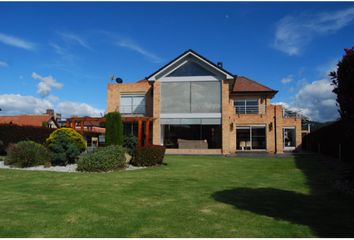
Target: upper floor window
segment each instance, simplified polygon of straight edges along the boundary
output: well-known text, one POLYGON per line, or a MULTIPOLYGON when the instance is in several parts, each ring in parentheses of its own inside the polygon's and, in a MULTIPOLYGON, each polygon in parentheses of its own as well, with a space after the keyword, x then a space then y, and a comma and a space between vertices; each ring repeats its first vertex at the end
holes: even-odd
POLYGON ((166 76, 167 77, 178 77, 197 76, 215 76, 215 74, 203 67, 197 63, 193 61, 188 61, 188 62, 184 64, 166 76))
POLYGON ((161 109, 161 113, 221 113, 221 83, 218 81, 201 81, 199 82, 161 82, 161 98, 160 103, 161 109))
POLYGON ((143 95, 121 95, 120 100, 120 113, 125 114, 145 114, 145 95, 141 94, 143 95))
POLYGON ((257 99, 244 99, 240 100, 236 100, 235 99, 234 104, 236 111, 237 114, 258 114, 259 112, 259 108, 258 104, 259 104, 257 99))

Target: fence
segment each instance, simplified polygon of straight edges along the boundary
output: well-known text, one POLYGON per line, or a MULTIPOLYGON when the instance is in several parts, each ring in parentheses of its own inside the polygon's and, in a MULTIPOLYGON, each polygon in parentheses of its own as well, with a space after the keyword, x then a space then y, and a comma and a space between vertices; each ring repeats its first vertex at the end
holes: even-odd
POLYGON ((338 158, 344 161, 354 161, 354 123, 347 122, 343 121, 338 121, 328 125, 320 128, 304 136, 302 142, 302 148, 305 150, 327 155, 338 158))

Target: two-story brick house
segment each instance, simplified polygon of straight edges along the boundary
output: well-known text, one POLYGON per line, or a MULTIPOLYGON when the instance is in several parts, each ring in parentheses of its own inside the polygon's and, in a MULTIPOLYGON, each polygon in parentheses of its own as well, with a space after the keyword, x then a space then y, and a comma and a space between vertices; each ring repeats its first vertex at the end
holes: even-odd
MULTIPOLYGON (((229 154, 241 151, 263 151, 273 153, 282 153, 288 150, 293 150, 301 145, 301 119, 297 116, 285 116, 283 107, 279 105, 271 105, 270 100, 278 92, 248 78, 234 75, 222 68, 222 64, 215 64, 192 50, 188 50, 146 78, 135 83, 116 83, 108 85, 107 112, 118 111, 125 116, 143 116, 151 118, 151 126, 147 127, 152 130, 151 138, 153 144, 164 145, 167 149, 167 153, 224 154, 229 154)), ((137 125, 133 123, 125 124, 125 133, 137 133, 137 125)))

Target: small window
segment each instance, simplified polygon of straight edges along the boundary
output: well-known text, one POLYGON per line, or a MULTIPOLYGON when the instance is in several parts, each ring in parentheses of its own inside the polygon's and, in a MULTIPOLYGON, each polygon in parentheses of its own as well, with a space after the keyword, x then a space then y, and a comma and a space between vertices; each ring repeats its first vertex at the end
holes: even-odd
POLYGON ((256 99, 244 99, 242 100, 235 100, 234 104, 236 111, 237 114, 257 114, 259 113, 258 100, 256 99))

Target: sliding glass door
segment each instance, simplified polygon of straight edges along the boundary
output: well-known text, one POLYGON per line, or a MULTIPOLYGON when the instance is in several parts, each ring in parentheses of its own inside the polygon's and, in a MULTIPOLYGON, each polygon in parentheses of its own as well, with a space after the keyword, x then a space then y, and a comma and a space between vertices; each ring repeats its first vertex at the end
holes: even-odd
POLYGON ((266 148, 266 127, 264 126, 238 126, 236 130, 236 142, 237 150, 265 150, 266 148))

